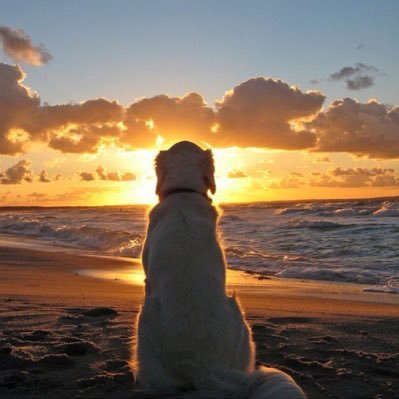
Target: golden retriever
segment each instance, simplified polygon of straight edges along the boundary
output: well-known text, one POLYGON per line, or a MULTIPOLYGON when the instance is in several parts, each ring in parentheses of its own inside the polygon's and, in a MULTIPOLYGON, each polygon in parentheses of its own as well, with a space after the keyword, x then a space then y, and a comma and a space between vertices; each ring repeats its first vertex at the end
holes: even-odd
POLYGON ((255 350, 250 330, 236 297, 227 295, 225 285, 225 260, 216 232, 218 214, 208 195, 208 191, 215 194, 214 166, 212 152, 201 148, 191 142, 183 141, 172 146, 169 150, 160 152, 156 159, 157 193, 160 202, 150 211, 147 235, 142 256, 146 278, 144 303, 138 318, 135 354, 136 380, 146 389, 156 393, 170 394, 186 391, 186 397, 217 398, 226 397, 260 399, 302 399, 306 396, 289 376, 279 370, 263 367, 255 372, 255 350))

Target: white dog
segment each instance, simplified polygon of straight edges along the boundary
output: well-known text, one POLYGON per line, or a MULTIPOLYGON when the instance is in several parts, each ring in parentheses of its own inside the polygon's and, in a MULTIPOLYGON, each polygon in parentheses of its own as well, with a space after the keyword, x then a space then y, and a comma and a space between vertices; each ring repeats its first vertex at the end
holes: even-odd
POLYGON ((207 195, 208 190, 215 193, 214 168, 211 150, 204 150, 192 143, 184 141, 173 145, 169 150, 160 152, 156 159, 157 186, 155 190, 161 201, 150 212, 148 230, 142 257, 146 276, 146 296, 138 319, 135 355, 136 378, 141 385, 155 393, 174 393, 188 391, 185 397, 220 398, 227 396, 231 398, 272 399, 301 399, 306 398, 301 390, 289 376, 278 370, 263 367, 255 372, 255 350, 250 331, 236 298, 227 296, 225 286, 225 260, 216 234, 217 212, 207 195))

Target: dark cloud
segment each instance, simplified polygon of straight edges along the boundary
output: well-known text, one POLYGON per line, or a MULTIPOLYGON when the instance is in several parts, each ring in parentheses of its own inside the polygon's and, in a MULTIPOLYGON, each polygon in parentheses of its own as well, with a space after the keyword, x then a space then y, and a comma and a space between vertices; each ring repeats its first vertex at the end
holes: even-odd
POLYGON ((79 175, 81 179, 81 180, 86 181, 93 181, 97 179, 93 173, 84 172, 80 172, 79 175))
POLYGON ((333 80, 340 80, 351 77, 357 76, 365 72, 378 72, 378 70, 375 66, 368 65, 361 63, 357 63, 356 62, 355 67, 347 66, 341 68, 341 70, 330 75, 330 79, 333 80))
POLYGON ((318 92, 312 91, 304 93, 300 90, 280 80, 267 79, 259 76, 242 83, 226 93, 222 100, 217 103, 217 122, 219 127, 214 142, 219 146, 266 147, 280 149, 300 149, 312 147, 316 144, 316 137, 314 133, 301 129, 295 131, 290 123, 296 120, 309 117, 317 113, 323 104, 325 97, 318 92))
POLYGON ((353 90, 359 90, 361 89, 370 87, 374 85, 374 78, 370 76, 359 76, 352 79, 350 79, 346 80, 347 86, 348 89, 353 90))
POLYGON ((0 184, 19 184, 23 182, 27 182, 31 183, 33 180, 33 173, 31 169, 32 162, 26 160, 22 160, 17 163, 6 170, 0 174, 0 184))
POLYGON ((17 62, 22 62, 34 65, 40 65, 47 64, 52 58, 51 54, 41 45, 34 45, 30 37, 22 30, 15 30, 6 26, 0 26, 0 41, 2 45, 4 53, 17 62))
POLYGON ((330 80, 337 81, 344 80, 346 83, 348 89, 353 90, 358 90, 370 87, 374 84, 374 77, 370 74, 380 72, 375 66, 368 65, 361 63, 356 63, 354 67, 350 66, 343 67, 341 70, 330 75, 330 80))
POLYGON ((318 137, 318 143, 315 151, 334 152, 345 152, 354 154, 360 156, 366 156, 370 158, 394 158, 399 157, 399 107, 391 108, 374 100, 367 103, 361 103, 347 97, 346 99, 334 101, 330 107, 324 112, 319 113, 315 119, 308 124, 308 128, 315 132, 318 137))
POLYGON ((234 169, 230 171, 229 170, 227 177, 230 178, 244 178, 248 177, 244 172, 238 169, 234 169))

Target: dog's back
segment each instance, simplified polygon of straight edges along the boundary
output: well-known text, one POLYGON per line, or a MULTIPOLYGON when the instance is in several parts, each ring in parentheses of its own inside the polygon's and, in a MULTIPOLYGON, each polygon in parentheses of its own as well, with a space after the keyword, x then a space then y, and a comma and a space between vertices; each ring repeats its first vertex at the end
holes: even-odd
MULTIPOLYGON (((225 291, 225 268, 223 254, 217 240, 215 228, 217 215, 216 211, 205 198, 193 193, 182 193, 171 195, 155 207, 150 214, 150 223, 143 254, 143 261, 146 272, 148 294, 140 318, 145 318, 147 312, 152 314, 150 324, 146 328, 157 331, 156 347, 147 348, 142 353, 140 346, 146 338, 141 319, 139 323, 139 336, 138 359, 140 366, 139 378, 149 380, 145 369, 148 353, 153 351, 154 357, 162 356, 164 365, 165 385, 163 390, 172 388, 170 382, 174 387, 189 388, 198 388, 214 374, 215 369, 237 368, 243 371, 252 370, 252 353, 248 329, 242 318, 239 307, 234 298, 227 297, 225 291), (246 356, 238 352, 240 348, 239 341, 245 342, 246 356), (156 353, 161 347, 163 353, 156 353)), ((149 386, 159 386, 162 374, 159 369, 154 381, 150 381, 149 386)), ((148 367, 153 367, 150 360, 148 367)))

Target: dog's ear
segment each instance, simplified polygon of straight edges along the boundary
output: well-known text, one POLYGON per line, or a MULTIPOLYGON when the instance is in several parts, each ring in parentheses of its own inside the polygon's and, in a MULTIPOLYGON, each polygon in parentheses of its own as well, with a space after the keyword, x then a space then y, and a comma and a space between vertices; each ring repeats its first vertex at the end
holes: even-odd
POLYGON ((160 151, 156 158, 155 159, 155 169, 157 178, 156 191, 156 195, 159 195, 159 192, 163 181, 165 176, 165 159, 167 155, 167 151, 160 151))
POLYGON ((215 194, 216 190, 216 185, 214 175, 215 172, 213 155, 211 150, 209 148, 208 150, 204 150, 204 173, 205 171, 204 178, 207 188, 212 192, 210 193, 215 194))

